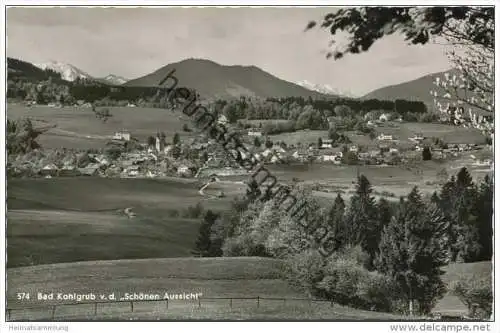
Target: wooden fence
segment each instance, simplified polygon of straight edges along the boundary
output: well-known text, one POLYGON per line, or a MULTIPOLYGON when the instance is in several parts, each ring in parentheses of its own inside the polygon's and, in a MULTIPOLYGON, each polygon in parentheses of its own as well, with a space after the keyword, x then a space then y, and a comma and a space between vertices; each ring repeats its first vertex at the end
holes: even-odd
MULTIPOLYGON (((40 305, 15 308, 6 308, 6 320, 12 320, 12 315, 18 312, 23 312, 27 310, 31 310, 50 309, 51 315, 45 319, 49 319, 54 320, 57 316, 57 309, 70 306, 93 305, 93 312, 94 316, 97 316, 99 312, 99 305, 106 304, 130 304, 130 313, 134 313, 134 303, 140 303, 165 302, 165 310, 168 310, 169 304, 172 300, 164 299, 159 299, 157 300, 128 300, 106 301, 84 302, 80 302, 40 305)), ((280 301, 284 307, 289 302, 295 301, 296 302, 307 302, 312 305, 314 303, 330 303, 331 308, 334 306, 334 302, 329 300, 302 298, 276 298, 255 296, 257 297, 198 297, 196 301, 197 301, 198 308, 202 308, 203 302, 212 300, 219 301, 226 301, 229 308, 233 308, 233 301, 238 300, 245 300, 250 301, 254 300, 257 308, 261 306, 261 301, 280 301)), ((184 301, 182 300, 173 300, 176 301, 184 301)))

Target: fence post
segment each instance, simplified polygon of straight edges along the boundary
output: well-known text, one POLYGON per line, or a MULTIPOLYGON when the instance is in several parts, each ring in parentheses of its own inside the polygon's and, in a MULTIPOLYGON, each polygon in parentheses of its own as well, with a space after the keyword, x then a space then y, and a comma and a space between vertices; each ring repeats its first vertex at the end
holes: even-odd
POLYGON ((330 304, 332 308, 333 306, 333 301, 332 299, 330 303, 332 304, 330 304))
POLYGON ((166 309, 168 309, 168 305, 169 301, 167 297, 166 302, 166 309))
POLYGON ((200 309, 201 307, 201 299, 202 298, 198 297, 198 303, 200 309))
POLYGON ((283 306, 285 306, 286 302, 286 298, 283 298, 283 306))
POLYGON ((134 310, 133 305, 133 301, 130 302, 131 306, 131 312, 135 311, 134 310))
POLYGON ((229 304, 231 309, 232 307, 232 298, 230 298, 230 303, 229 304))
POLYGON ((11 309, 7 309, 8 314, 8 318, 10 321, 11 317, 11 309))
POLYGON ((53 320, 55 316, 56 306, 57 305, 53 305, 52 308, 52 318, 53 320))
POLYGON ((260 298, 261 297, 257 296, 257 306, 259 309, 260 302, 260 298))
POLYGON ((97 316, 97 310, 98 304, 96 301, 94 308, 94 315, 97 316))

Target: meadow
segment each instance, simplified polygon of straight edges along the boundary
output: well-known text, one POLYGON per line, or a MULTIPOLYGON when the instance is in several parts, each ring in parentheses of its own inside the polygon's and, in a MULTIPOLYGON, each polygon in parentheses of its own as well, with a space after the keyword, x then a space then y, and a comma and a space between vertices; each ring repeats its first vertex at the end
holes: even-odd
POLYGON ((116 299, 120 299, 125 293, 192 293, 202 293, 201 309, 197 300, 170 300, 167 311, 165 302, 135 302, 133 314, 129 303, 99 304, 98 315, 94 317, 94 305, 81 305, 58 307, 56 319, 119 319, 123 320, 136 319, 146 320, 165 319, 277 319, 384 320, 402 318, 391 314, 357 310, 329 303, 311 303, 307 301, 288 301, 284 306, 282 301, 262 300, 258 308, 255 300, 233 300, 230 308, 229 299, 213 300, 203 298, 255 297, 297 299, 308 299, 306 295, 289 286, 283 277, 283 265, 281 261, 269 258, 247 257, 231 258, 182 258, 83 262, 7 269, 7 296, 8 308, 15 309, 11 315, 13 320, 25 318, 51 318, 51 305, 63 302, 37 300, 36 293, 41 292, 78 293, 115 294, 116 299), (30 300, 19 301, 16 296, 18 292, 30 293, 30 300), (26 309, 35 306, 47 306, 39 309, 26 309))
POLYGON ((206 208, 220 211, 229 209, 232 198, 229 185, 215 185, 206 191, 207 194, 224 189, 227 194, 225 198, 202 197, 198 192, 199 182, 186 180, 114 179, 92 178, 54 178, 50 179, 8 179, 7 220, 8 267, 89 260, 97 260, 135 258, 180 257, 189 256, 197 236, 200 220, 169 216, 170 210, 182 210, 200 203, 206 208), (130 207, 137 217, 130 219, 124 214, 124 209, 130 207))
POLYGON ((282 133, 274 135, 270 135, 269 138, 273 141, 282 141, 289 145, 296 145, 300 143, 305 146, 310 143, 317 144, 319 138, 324 139, 328 137, 328 131, 314 130, 301 130, 296 132, 286 133, 282 133))
POLYGON ((71 148, 78 149, 103 148, 116 131, 129 131, 132 136, 144 143, 149 136, 164 131, 169 142, 176 131, 183 138, 191 137, 192 133, 182 131, 183 125, 187 124, 192 128, 191 120, 181 112, 155 108, 129 107, 107 107, 113 116, 105 123, 96 118, 91 108, 85 108, 68 106, 60 108, 41 106, 28 107, 18 104, 8 104, 7 109, 7 117, 12 120, 30 117, 41 127, 57 125, 39 137, 39 143, 45 148, 71 148))
MULTIPOLYGON (((184 319, 233 320, 354 320, 404 320, 409 318, 393 314, 358 310, 328 302, 310 302, 308 296, 290 286, 284 278, 284 265, 279 259, 252 257, 224 257, 220 258, 170 258, 82 262, 15 268, 7 269, 7 300, 12 320, 21 320, 27 318, 31 320, 51 318, 52 305, 73 302, 52 300, 43 301, 36 298, 36 293, 77 293, 114 294, 117 301, 126 293, 170 294, 201 293, 201 300, 175 300, 152 302, 134 302, 133 313, 129 302, 99 304, 96 316, 94 304, 84 304, 69 306, 58 306, 55 315, 55 319, 90 320, 180 320, 184 319), (17 292, 30 293, 30 300, 17 300, 17 292), (254 297, 258 296, 262 297, 258 305, 254 297), (276 298, 271 301, 264 298, 276 298)), ((468 276, 491 277, 491 261, 469 264, 453 264, 445 267, 443 279, 448 285, 461 277, 468 276)), ((434 312, 447 313, 466 313, 466 308, 455 296, 446 295, 438 304, 434 312)))
POLYGON ((449 144, 485 144, 485 137, 479 130, 466 128, 444 124, 425 123, 405 122, 400 123, 390 122, 377 127, 376 128, 377 135, 382 133, 386 135, 393 135, 396 140, 400 140, 402 142, 411 143, 409 138, 416 134, 421 133, 424 137, 429 138, 435 137, 440 139, 449 144))

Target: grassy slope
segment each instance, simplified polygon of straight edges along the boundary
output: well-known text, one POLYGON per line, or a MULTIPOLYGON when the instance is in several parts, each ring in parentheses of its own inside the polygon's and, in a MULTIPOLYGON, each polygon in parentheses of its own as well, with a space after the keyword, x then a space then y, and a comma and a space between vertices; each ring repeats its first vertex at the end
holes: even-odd
POLYGON ((232 197, 229 189, 223 189, 228 196, 222 199, 205 199, 198 194, 197 182, 188 181, 133 179, 65 178, 51 179, 12 179, 8 181, 8 202, 7 225, 8 267, 15 267, 33 262, 37 264, 67 262, 85 260, 189 256, 198 232, 199 220, 168 217, 168 209, 183 209, 201 202, 206 209, 227 210, 232 197), (129 220, 123 213, 123 208, 132 207, 137 216, 129 220))
MULTIPOLYGON (((44 304, 44 305, 57 304, 58 301, 37 301, 33 293, 39 292, 114 293, 117 300, 126 292, 160 293, 202 293, 202 297, 254 297, 258 296, 272 298, 306 298, 303 294, 291 288, 282 278, 282 263, 278 260, 266 258, 242 257, 238 258, 185 258, 84 262, 68 264, 46 265, 11 269, 7 271, 8 288, 7 293, 9 308, 20 308, 44 304), (20 301, 16 299, 16 292, 30 292, 31 300, 20 301)), ((258 309, 255 300, 234 300, 233 309, 229 308, 228 300, 202 300, 202 309, 197 309, 198 303, 194 301, 170 301, 168 312, 165 303, 136 303, 134 313, 130 313, 130 304, 100 305, 98 318, 103 319, 204 319, 326 319, 351 319, 355 320, 399 318, 393 315, 356 310, 336 305, 332 309, 329 303, 321 304, 310 304, 306 301, 291 301, 283 306, 283 301, 270 301, 262 300, 258 309)), ((75 319, 92 318, 93 307, 84 305, 59 309, 56 315, 75 319)), ((29 310, 14 313, 13 319, 20 318, 24 315, 32 318, 36 316, 45 317, 51 312, 49 307, 47 310, 29 310)))
MULTIPOLYGON (((458 263, 452 264, 444 268, 445 272, 443 276, 443 281, 449 286, 454 282, 458 281, 462 278, 476 277, 481 279, 484 278, 491 279, 492 275, 492 262, 477 262, 475 263, 458 263)), ((448 293, 439 301, 434 310, 435 312, 448 313, 460 313, 467 314, 467 307, 460 301, 458 297, 454 296, 450 293, 448 293)))
POLYGON ((192 133, 182 132, 183 123, 194 127, 187 116, 183 116, 181 112, 173 112, 169 110, 154 108, 142 108, 112 107, 108 108, 113 116, 105 123, 97 119, 90 108, 79 108, 71 107, 55 108, 44 106, 38 106, 30 108, 16 104, 9 104, 7 110, 8 119, 17 119, 27 117, 37 120, 46 125, 57 125, 57 127, 50 130, 40 137, 39 143, 46 148, 80 148, 84 149, 104 147, 109 138, 117 131, 126 130, 130 131, 132 136, 143 142, 151 135, 155 135, 159 131, 164 131, 169 141, 176 131, 183 137, 190 137, 192 133))

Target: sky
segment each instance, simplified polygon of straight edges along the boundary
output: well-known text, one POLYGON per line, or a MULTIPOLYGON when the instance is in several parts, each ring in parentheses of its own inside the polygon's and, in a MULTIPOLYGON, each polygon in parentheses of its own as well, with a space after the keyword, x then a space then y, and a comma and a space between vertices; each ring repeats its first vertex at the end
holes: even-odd
MULTIPOLYGON (((111 73, 131 79, 148 74, 167 64, 190 58, 208 59, 223 65, 254 65, 282 79, 293 82, 306 80, 316 84, 329 85, 342 92, 360 96, 382 87, 412 80, 428 74, 446 70, 451 67, 443 45, 432 44, 421 46, 410 46, 399 36, 390 36, 376 42, 368 52, 358 55, 347 55, 341 60, 326 59, 328 44, 333 37, 328 30, 315 29, 304 32, 305 27, 310 20, 320 20, 326 14, 337 9, 322 7, 294 8, 211 8, 7 8, 7 56, 35 63, 41 63, 53 60, 71 64, 93 76, 103 77, 111 73)), ((336 41, 342 43, 342 35, 336 41)))

